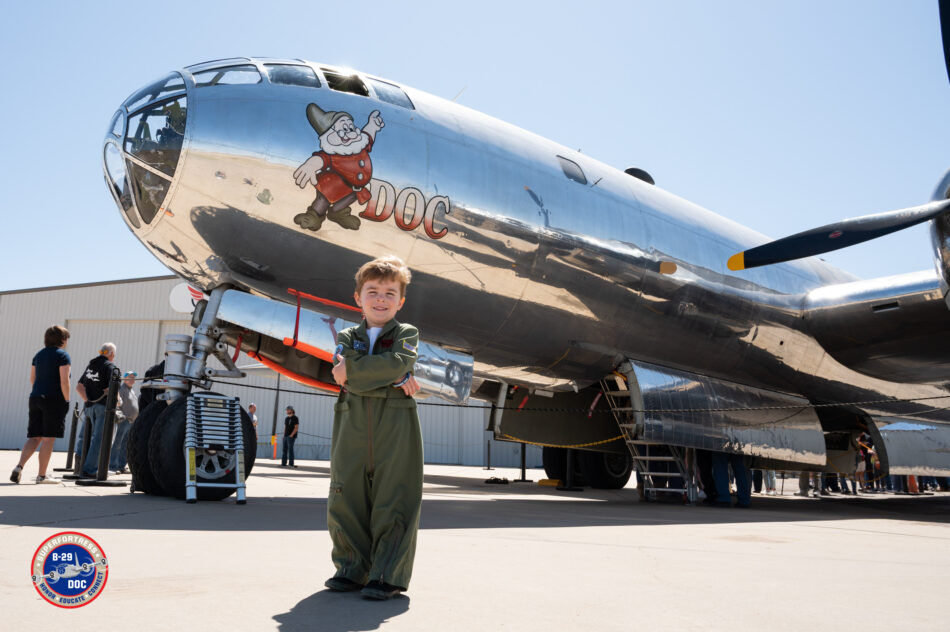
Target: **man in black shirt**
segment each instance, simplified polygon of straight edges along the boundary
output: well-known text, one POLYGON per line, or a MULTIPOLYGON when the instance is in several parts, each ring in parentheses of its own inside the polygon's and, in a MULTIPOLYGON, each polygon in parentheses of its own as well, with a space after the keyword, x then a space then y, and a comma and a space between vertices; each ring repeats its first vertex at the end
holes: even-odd
MULTIPOLYGON (((112 342, 102 344, 98 355, 90 361, 76 387, 77 392, 85 403, 85 414, 92 426, 92 432, 88 452, 82 468, 82 476, 89 478, 96 477, 105 418, 106 400, 112 373, 116 368, 112 361, 115 359, 116 347, 112 342)), ((81 451, 82 441, 81 434, 77 448, 81 451)))
POLYGON ((294 468, 294 444, 296 440, 299 427, 299 421, 292 406, 286 407, 286 417, 284 421, 285 427, 282 448, 282 466, 288 465, 288 454, 289 456, 289 465, 294 468))

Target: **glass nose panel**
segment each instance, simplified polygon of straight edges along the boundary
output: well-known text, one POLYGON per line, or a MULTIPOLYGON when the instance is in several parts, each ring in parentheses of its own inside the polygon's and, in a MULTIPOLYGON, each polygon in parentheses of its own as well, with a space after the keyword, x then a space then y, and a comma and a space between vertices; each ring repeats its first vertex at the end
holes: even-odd
POLYGON ((153 105, 130 117, 125 140, 125 151, 169 176, 173 178, 180 155, 184 135, 187 110, 187 99, 183 96, 167 102, 153 105))
POLYGON ((146 87, 141 89, 129 97, 123 104, 130 112, 135 110, 149 102, 157 100, 170 95, 176 92, 182 92, 186 89, 180 74, 175 72, 146 87))
POLYGON ((110 124, 110 133, 117 138, 121 138, 124 133, 124 126, 125 120, 122 111, 117 111, 114 116, 110 124))
POLYGON ((140 223, 132 203, 132 197, 124 161, 118 148, 112 143, 107 143, 105 147, 104 159, 110 186, 120 207, 124 212, 132 225, 136 228, 140 228, 140 223))
POLYGON ((132 190, 138 210, 146 224, 150 224, 159 210, 170 188, 170 182, 164 178, 135 164, 131 164, 131 174, 132 190))

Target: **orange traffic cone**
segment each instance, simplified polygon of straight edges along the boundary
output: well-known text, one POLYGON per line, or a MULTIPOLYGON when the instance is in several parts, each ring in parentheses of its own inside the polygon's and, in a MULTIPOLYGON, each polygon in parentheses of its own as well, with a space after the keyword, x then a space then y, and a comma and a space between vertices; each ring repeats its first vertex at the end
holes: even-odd
POLYGON ((916 476, 908 476, 908 489, 909 493, 913 494, 917 494, 919 493, 917 481, 916 476))

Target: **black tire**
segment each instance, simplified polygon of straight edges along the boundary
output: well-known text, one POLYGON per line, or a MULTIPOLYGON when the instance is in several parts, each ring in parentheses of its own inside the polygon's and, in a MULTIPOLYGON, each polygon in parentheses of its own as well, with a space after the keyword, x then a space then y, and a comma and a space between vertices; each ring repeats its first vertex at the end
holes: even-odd
MULTIPOLYGON (((183 448, 185 433, 187 396, 177 398, 158 418, 149 441, 149 458, 153 475, 166 494, 181 499, 185 499, 185 460, 183 448)), ((256 456, 256 439, 253 423, 242 406, 241 413, 244 447, 244 465, 245 479, 250 476, 256 456)), ((234 493, 234 489, 222 488, 204 488, 198 487, 196 497, 200 500, 222 500, 234 493)), ((202 482, 220 482, 220 476, 230 476, 231 469, 224 470, 222 475, 213 477, 202 474, 208 470, 199 462, 197 472, 197 481, 202 482)), ((218 463, 209 461, 208 466, 220 465, 218 463)))
POLYGON ((599 489, 621 489, 626 485, 633 471, 633 462, 629 454, 584 451, 580 453, 580 466, 585 478, 591 487, 599 489))
MULTIPOLYGON (((542 447, 542 461, 545 472, 549 479, 556 479, 567 485, 567 449, 556 447, 542 447)), ((583 471, 580 464, 581 460, 582 451, 574 450, 574 460, 573 485, 578 486, 583 486, 587 484, 583 471)))
POLYGON ((164 400, 156 400, 143 409, 131 426, 128 439, 127 456, 128 465, 132 475, 132 485, 133 491, 140 491, 155 495, 166 495, 162 487, 152 474, 149 458, 149 440, 151 432, 159 415, 166 409, 167 405, 164 400))

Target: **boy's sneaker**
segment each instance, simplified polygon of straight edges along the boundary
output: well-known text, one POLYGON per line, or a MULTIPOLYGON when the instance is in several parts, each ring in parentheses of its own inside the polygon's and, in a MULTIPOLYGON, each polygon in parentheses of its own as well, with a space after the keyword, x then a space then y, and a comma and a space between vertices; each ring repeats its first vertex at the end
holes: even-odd
POLYGON ((363 588, 363 585, 356 582, 346 577, 337 577, 335 576, 325 581, 325 586, 331 590, 337 592, 348 592, 357 590, 363 588))
POLYGON ((22 470, 23 468, 18 464, 13 470, 10 476, 10 481, 17 485, 20 481, 22 470))
POLYGON ((62 482, 61 480, 51 476, 47 475, 48 476, 37 476, 35 480, 35 484, 58 484, 62 482))
POLYGON ((375 600, 387 600, 399 594, 403 589, 377 580, 372 580, 362 589, 361 593, 362 597, 375 600))

